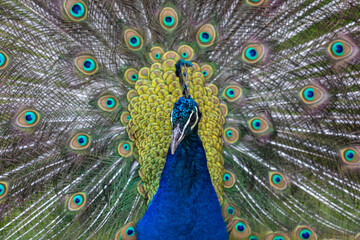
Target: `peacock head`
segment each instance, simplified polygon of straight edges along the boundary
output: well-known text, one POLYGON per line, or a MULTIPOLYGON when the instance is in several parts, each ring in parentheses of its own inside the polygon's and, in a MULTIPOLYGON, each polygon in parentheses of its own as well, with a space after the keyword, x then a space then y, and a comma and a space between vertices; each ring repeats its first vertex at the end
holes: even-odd
POLYGON ((197 126, 200 121, 202 113, 199 111, 199 107, 197 103, 189 95, 187 98, 181 97, 175 104, 171 113, 172 137, 171 143, 170 145, 171 149, 171 153, 174 154, 178 146, 185 137, 192 132, 197 131, 197 126))

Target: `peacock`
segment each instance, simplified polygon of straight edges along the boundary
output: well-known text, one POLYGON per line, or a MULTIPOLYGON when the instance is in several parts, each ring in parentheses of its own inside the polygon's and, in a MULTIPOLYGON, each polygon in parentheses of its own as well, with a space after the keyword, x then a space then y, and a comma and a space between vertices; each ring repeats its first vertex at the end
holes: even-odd
POLYGON ((360 240, 360 20, 360 5, 358 0, 205 0, 190 1, 156 0, 0 0, 0 239, 8 240, 23 239, 80 239, 151 240, 156 239, 193 240, 323 240, 360 240))

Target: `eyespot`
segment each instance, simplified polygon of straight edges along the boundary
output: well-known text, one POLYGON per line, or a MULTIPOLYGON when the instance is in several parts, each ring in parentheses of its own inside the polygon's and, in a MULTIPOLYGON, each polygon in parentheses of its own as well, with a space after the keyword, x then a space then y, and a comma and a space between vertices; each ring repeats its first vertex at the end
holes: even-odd
POLYGON ((205 65, 201 67, 201 71, 205 79, 209 79, 213 74, 213 70, 211 66, 209 65, 205 65))
POLYGON ((245 47, 242 54, 242 58, 248 63, 253 64, 258 62, 262 59, 263 59, 265 52, 264 46, 261 44, 252 44, 245 47))
POLYGON ((341 154, 342 160, 345 164, 352 165, 358 165, 360 162, 360 156, 359 152, 356 148, 352 147, 348 147, 341 150, 341 154))
POLYGON ((89 147, 91 142, 91 140, 90 136, 84 133, 79 133, 72 137, 72 139, 70 141, 69 147, 74 150, 83 150, 89 147))
POLYGON ((131 84, 135 84, 138 79, 138 71, 135 69, 131 68, 126 70, 124 76, 127 81, 131 84))
POLYGON ((224 136, 223 136, 225 141, 228 143, 232 144, 236 142, 239 138, 239 133, 235 128, 229 127, 224 130, 224 136))
POLYGON ((338 39, 330 43, 329 47, 328 48, 328 52, 329 52, 332 59, 337 60, 341 60, 350 57, 355 53, 354 48, 351 43, 342 39, 338 39))
POLYGON ((81 72, 87 75, 91 75, 95 74, 98 70, 98 64, 95 58, 94 58, 90 56, 79 56, 74 59, 74 63, 77 69, 81 72))
POLYGON ((18 114, 15 118, 15 124, 20 127, 24 128, 28 128, 33 127, 39 123, 40 117, 39 113, 36 111, 31 109, 27 109, 18 114))
POLYGON ((98 101, 98 105, 101 109, 105 111, 110 112, 114 111, 118 105, 118 99, 111 95, 105 95, 107 96, 102 96, 98 101))
POLYGON ((295 230, 295 236, 297 240, 316 240, 317 238, 316 234, 314 232, 310 227, 304 226, 298 226, 295 230))
POLYGON ((265 1, 266 0, 247 0, 246 2, 251 5, 254 6, 258 6, 262 5, 265 1))
POLYGON ((258 240, 260 239, 256 236, 252 235, 249 237, 249 240, 258 240))
POLYGON ((242 95, 242 90, 240 86, 235 85, 231 85, 227 87, 224 90, 222 95, 224 96, 227 101, 232 102, 233 102, 239 99, 242 95))
POLYGON ((284 190, 286 189, 288 184, 286 178, 281 173, 277 172, 271 172, 269 175, 269 179, 271 186, 272 186, 278 190, 284 190))
POLYGON ((116 233, 115 240, 135 240, 137 239, 137 235, 135 229, 135 224, 132 222, 130 222, 127 224, 116 233))
POLYGON ((68 202, 67 207, 68 205, 68 210, 73 211, 77 211, 81 209, 84 206, 86 202, 86 194, 84 193, 79 192, 74 194, 68 199, 68 202))
POLYGON ((247 237, 251 234, 251 230, 249 224, 243 219, 235 217, 229 224, 230 226, 230 239, 243 239, 247 237))
POLYGON ((1 51, 0 52, 0 70, 1 70, 7 67, 8 63, 9 63, 9 58, 8 56, 5 52, 1 51))
POLYGON ((239 215, 240 213, 240 211, 234 207, 234 206, 230 204, 225 200, 224 199, 224 203, 222 207, 222 215, 226 222, 227 221, 231 221, 234 217, 239 215))
POLYGON ((180 46, 178 50, 178 54, 185 60, 189 61, 193 58, 194 52, 193 48, 189 47, 191 46, 185 45, 181 45, 183 46, 180 46))
POLYGON ((226 171, 223 177, 224 183, 224 188, 230 188, 234 186, 235 182, 235 176, 232 172, 228 171, 226 171))
POLYGON ((148 79, 150 75, 150 71, 148 67, 143 67, 145 68, 141 68, 139 71, 139 78, 146 79, 148 79))
POLYGON ((133 152, 132 148, 132 144, 129 142, 123 142, 118 145, 118 153, 123 157, 127 157, 131 156, 133 152))
POLYGON ((87 16, 88 9, 87 8, 86 4, 81 0, 65 0, 64 3, 63 7, 66 14, 71 20, 76 21, 80 21, 84 20, 87 16))
POLYGON ((151 48, 149 55, 151 59, 155 62, 160 62, 161 59, 164 53, 163 49, 160 47, 155 47, 151 48))
POLYGON ((285 233, 279 232, 275 232, 277 233, 271 233, 265 236, 265 240, 289 240, 289 238, 285 233))
POLYGON ((130 121, 131 117, 129 113, 130 112, 123 112, 121 115, 120 119, 122 124, 125 125, 130 121))
POLYGON ((264 118, 260 117, 253 117, 248 123, 249 126, 251 131, 254 133, 259 134, 264 133, 269 130, 269 125, 267 121, 264 118))
POLYGON ((129 49, 136 51, 141 49, 143 45, 143 39, 136 31, 131 29, 127 29, 124 34, 124 39, 126 44, 129 49))
POLYGON ((228 107, 224 104, 220 104, 219 107, 224 117, 226 117, 228 113, 228 107))
MULTIPOLYGON (((173 51, 169 51, 167 52, 163 55, 164 60, 165 59, 170 59, 175 61, 176 62, 178 61, 180 57, 179 57, 178 53, 177 53, 173 51)), ((169 64, 169 69, 172 65, 170 66, 169 64)))
POLYGON ((174 29, 175 29, 178 24, 178 16, 176 12, 173 8, 167 7, 166 7, 161 11, 160 16, 160 23, 163 28, 170 31, 174 29))
POLYGON ((216 31, 213 25, 209 24, 207 24, 203 26, 198 30, 196 37, 198 44, 203 47, 208 47, 210 46, 214 43, 216 35, 216 31))
POLYGON ((6 196, 8 192, 8 183, 4 182, 0 182, 0 200, 6 197, 6 196))
POLYGON ((314 85, 309 85, 305 87, 300 91, 300 96, 303 102, 308 105, 318 105, 323 102, 326 98, 326 94, 324 90, 319 87, 313 86, 314 85))
POLYGON ((129 92, 128 90, 127 96, 127 100, 130 102, 132 98, 134 98, 137 94, 138 93, 134 90, 132 88, 129 92))

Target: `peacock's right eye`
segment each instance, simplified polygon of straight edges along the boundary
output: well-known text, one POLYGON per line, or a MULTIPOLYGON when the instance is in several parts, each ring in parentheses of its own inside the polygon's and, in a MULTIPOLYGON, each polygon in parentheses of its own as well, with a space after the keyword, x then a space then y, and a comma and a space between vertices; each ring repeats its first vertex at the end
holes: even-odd
POLYGON ((33 127, 38 124, 39 120, 40 120, 40 116, 38 112, 34 110, 29 109, 24 111, 23 111, 16 116, 15 119, 15 124, 20 127, 24 128, 28 128, 33 127))
POLYGON ((9 59, 6 53, 2 51, 0 51, 0 70, 1 70, 7 67, 9 60, 9 59))
POLYGON ((132 50, 139 50, 142 48, 143 44, 143 40, 139 33, 138 34, 135 30, 129 29, 127 29, 124 34, 124 36, 125 42, 128 48, 132 50))
POLYGON ((263 59, 265 52, 264 46, 261 44, 250 44, 244 48, 242 55, 242 58, 248 63, 253 64, 258 62, 263 59))
POLYGON ((69 198, 68 203, 68 209, 71 211, 75 211, 79 210, 85 205, 86 201, 86 197, 85 193, 75 193, 69 198))
POLYGON ((64 3, 64 9, 67 16, 74 21, 80 21, 84 20, 87 16, 87 7, 85 3, 81 0, 65 0, 64 3))
POLYGON ((91 142, 91 140, 90 136, 84 133, 79 133, 72 137, 71 141, 70 139, 70 143, 69 147, 74 150, 83 150, 89 147, 91 142))
POLYGON ((84 55, 85 56, 80 56, 75 58, 74 61, 74 63, 77 69, 81 72, 87 75, 91 75, 95 74, 98 70, 98 65, 96 59, 90 56, 84 55))

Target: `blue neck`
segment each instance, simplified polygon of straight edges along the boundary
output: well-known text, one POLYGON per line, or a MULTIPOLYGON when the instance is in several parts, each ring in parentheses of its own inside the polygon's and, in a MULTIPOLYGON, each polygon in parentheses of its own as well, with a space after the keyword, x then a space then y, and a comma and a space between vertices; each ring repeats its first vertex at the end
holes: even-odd
POLYGON ((207 165, 206 154, 199 136, 196 130, 184 138, 173 155, 169 149, 166 162, 161 177, 159 188, 152 201, 145 215, 139 222, 137 226, 137 236, 139 240, 154 239, 210 239, 223 240, 228 239, 224 221, 221 215, 221 208, 215 191, 213 187, 207 165))

